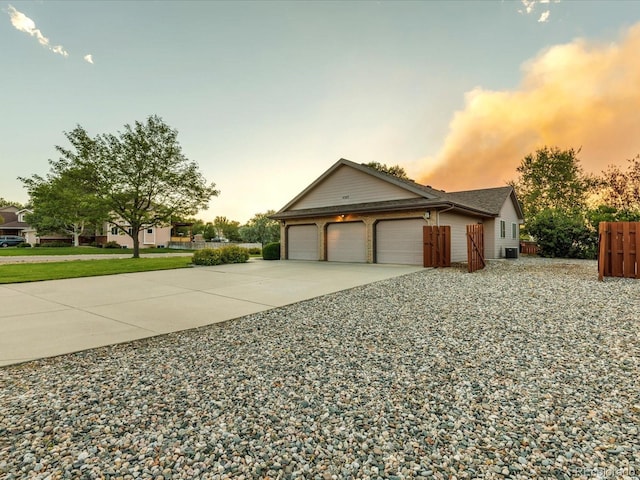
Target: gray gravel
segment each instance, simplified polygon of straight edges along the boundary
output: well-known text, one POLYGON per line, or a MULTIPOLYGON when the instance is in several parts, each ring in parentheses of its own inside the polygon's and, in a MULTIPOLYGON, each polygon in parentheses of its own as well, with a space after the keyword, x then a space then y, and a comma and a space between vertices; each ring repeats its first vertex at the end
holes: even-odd
POLYGON ((325 479, 426 478, 449 479, 478 478, 637 479, 640 475, 640 281, 613 278, 598 283, 595 262, 525 259, 491 263, 486 270, 470 275, 461 268, 427 270, 200 329, 0 369, 0 478, 153 478, 157 479, 216 478, 325 479))

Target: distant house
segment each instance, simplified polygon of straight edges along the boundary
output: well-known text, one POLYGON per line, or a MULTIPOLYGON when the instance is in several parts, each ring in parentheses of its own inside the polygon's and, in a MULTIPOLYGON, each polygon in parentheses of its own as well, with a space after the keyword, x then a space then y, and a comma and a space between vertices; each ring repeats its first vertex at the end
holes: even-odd
MULTIPOLYGON (((147 226, 139 232, 140 248, 163 247, 167 247, 171 239, 171 226, 147 226)), ((96 236, 96 244, 103 245, 108 242, 114 241, 123 247, 133 248, 133 240, 131 236, 112 223, 105 223, 102 229, 102 235, 96 236)), ((129 232, 132 230, 129 228, 129 232)))
POLYGON ((281 258, 290 259, 374 263, 408 264, 421 265, 423 261, 423 226, 448 224, 451 228, 451 260, 455 262, 467 260, 466 224, 484 224, 484 256, 489 259, 505 257, 506 249, 519 248, 519 229, 524 216, 511 186, 449 193, 393 176, 345 159, 341 159, 271 217, 281 222, 281 258))
POLYGON ((4 207, 0 207, 0 235, 16 235, 25 237, 26 241, 32 244, 36 242, 36 233, 25 220, 25 214, 33 213, 30 210, 13 206, 6 206, 4 207))

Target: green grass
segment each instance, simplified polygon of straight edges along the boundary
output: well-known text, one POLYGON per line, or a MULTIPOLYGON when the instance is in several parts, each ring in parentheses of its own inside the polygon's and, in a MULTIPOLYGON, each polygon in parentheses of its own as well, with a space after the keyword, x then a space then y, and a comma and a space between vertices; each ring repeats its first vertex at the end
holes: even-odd
MULTIPOLYGON (((90 254, 94 255, 125 254, 133 254, 133 250, 128 248, 116 249, 109 249, 85 246, 79 247, 40 247, 24 248, 12 247, 0 248, 0 256, 22 256, 45 255, 77 255, 90 254)), ((153 253, 177 253, 192 252, 193 250, 174 249, 166 248, 140 248, 140 254, 153 253)))
POLYGON ((73 278, 162 270, 184 268, 191 266, 191 257, 179 257, 111 259, 99 260, 81 260, 57 262, 11 264, 0 265, 0 284, 18 283, 73 278))

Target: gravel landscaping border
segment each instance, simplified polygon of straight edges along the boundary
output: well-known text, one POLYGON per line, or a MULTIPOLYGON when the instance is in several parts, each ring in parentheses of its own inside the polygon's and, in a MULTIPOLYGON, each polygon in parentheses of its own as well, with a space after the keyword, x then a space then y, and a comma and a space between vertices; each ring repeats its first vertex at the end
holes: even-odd
POLYGON ((282 479, 475 478, 638 479, 640 475, 640 281, 612 278, 598 283, 596 262, 523 258, 513 261, 493 261, 483 270, 469 275, 463 268, 429 269, 207 327, 0 369, 0 478, 27 478, 282 479))

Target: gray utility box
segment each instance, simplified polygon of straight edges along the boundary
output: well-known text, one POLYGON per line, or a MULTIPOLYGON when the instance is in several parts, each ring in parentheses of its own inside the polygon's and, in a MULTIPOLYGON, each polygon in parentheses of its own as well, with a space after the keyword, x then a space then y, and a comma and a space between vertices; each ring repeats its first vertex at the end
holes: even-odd
POLYGON ((516 247, 505 247, 505 258, 511 259, 515 259, 518 258, 518 248, 516 247))

